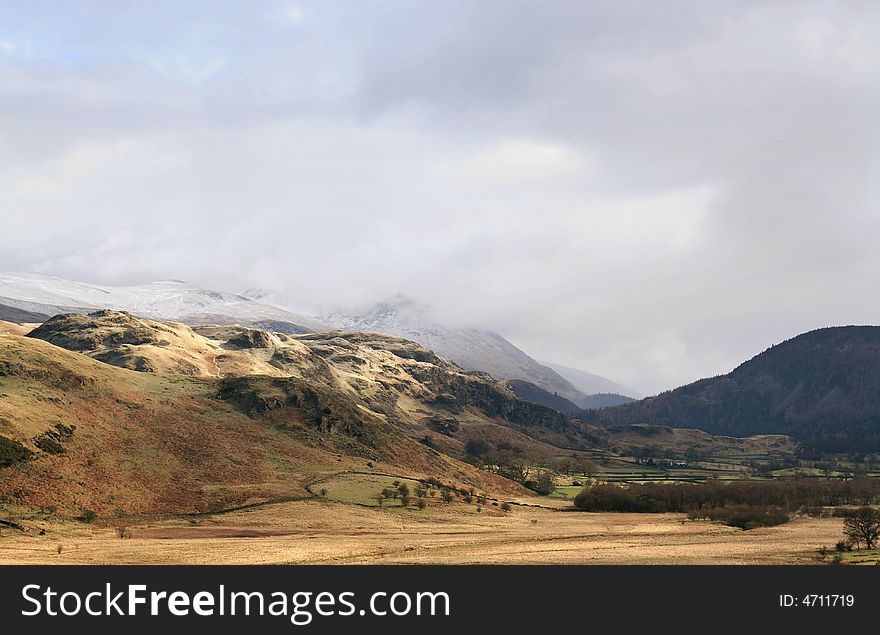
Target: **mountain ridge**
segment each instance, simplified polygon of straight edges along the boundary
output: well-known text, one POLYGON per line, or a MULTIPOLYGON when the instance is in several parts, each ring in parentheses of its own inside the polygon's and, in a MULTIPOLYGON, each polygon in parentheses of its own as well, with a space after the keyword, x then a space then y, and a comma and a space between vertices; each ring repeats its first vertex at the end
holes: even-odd
POLYGON ((743 363, 727 374, 703 379, 647 399, 590 413, 583 420, 604 425, 628 425, 641 423, 699 429, 709 433, 743 437, 756 434, 786 434, 822 450, 840 451, 880 449, 880 326, 851 326, 821 327, 774 345, 743 363))

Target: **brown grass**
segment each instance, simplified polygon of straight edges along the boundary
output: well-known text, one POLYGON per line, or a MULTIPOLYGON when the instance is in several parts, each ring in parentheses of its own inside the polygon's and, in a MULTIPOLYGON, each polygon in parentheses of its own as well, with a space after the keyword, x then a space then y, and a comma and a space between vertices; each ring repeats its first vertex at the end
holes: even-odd
POLYGON ((706 522, 688 521, 679 514, 591 514, 516 507, 507 515, 490 506, 478 514, 473 505, 432 503, 426 511, 394 508, 380 509, 331 502, 305 501, 279 504, 192 521, 172 520, 129 526, 130 539, 120 539, 110 524, 36 523, 26 535, 6 530, 0 538, 0 563, 311 563, 564 564, 781 564, 814 562, 819 545, 832 545, 841 536, 841 519, 796 518, 790 524, 746 532, 706 522), (46 536, 36 536, 37 526, 46 529, 46 536), (55 552, 58 543, 64 543, 63 554, 55 552))

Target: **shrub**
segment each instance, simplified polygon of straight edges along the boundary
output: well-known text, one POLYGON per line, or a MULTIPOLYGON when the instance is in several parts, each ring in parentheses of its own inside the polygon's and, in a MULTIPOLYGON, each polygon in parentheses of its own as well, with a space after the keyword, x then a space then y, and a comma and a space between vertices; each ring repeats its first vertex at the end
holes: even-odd
POLYGON ((489 452, 490 447, 485 441, 474 439, 470 439, 465 446, 465 451, 468 456, 477 457, 483 456, 489 452))
POLYGON ((725 525, 737 527, 747 530, 763 527, 776 526, 790 521, 790 516, 779 508, 768 508, 745 506, 739 506, 734 508, 728 508, 719 514, 717 519, 725 525))
POLYGON ((54 429, 50 429, 34 438, 34 443, 37 447, 45 452, 52 454, 61 454, 67 452, 62 443, 72 440, 76 426, 67 426, 59 422, 54 425, 54 429))
POLYGON ((97 514, 94 510, 88 509, 84 509, 81 514, 79 519, 85 523, 90 523, 96 519, 97 514))
POLYGON ((63 445, 53 438, 45 433, 34 438, 34 444, 41 450, 50 454, 64 454, 66 451, 63 445))
POLYGON ((417 507, 421 510, 425 509, 426 505, 424 498, 419 498, 416 503, 417 507))
POLYGON ((0 467, 7 467, 17 463, 27 461, 30 457, 31 451, 16 440, 0 436, 0 467))
POLYGON ((511 510, 511 506, 508 502, 504 502, 500 504, 500 509, 505 512, 510 512, 511 510))

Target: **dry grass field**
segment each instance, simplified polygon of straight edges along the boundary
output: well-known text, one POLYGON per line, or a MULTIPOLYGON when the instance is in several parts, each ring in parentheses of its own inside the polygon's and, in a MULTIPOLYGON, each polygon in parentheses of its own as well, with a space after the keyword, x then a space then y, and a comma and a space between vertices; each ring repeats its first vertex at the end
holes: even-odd
POLYGON ((45 528, 45 535, 4 529, 0 539, 0 564, 47 563, 164 563, 243 564, 247 563, 332 564, 478 564, 786 564, 815 562, 819 545, 833 546, 841 535, 842 521, 834 518, 797 518, 785 525, 744 531, 707 522, 689 521, 677 514, 578 513, 515 506, 508 514, 490 505, 478 512, 474 506, 458 502, 447 505, 433 501, 426 510, 370 507, 351 503, 312 500, 278 504, 196 519, 174 519, 127 526, 127 538, 119 538, 116 525, 100 522, 31 523, 31 529, 45 528))

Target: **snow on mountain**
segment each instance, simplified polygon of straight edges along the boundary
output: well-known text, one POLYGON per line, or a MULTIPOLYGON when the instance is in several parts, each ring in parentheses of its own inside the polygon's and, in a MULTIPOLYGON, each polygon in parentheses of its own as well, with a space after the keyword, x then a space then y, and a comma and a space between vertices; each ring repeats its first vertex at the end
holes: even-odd
POLYGON ((301 332, 325 329, 324 325, 314 320, 271 305, 261 303, 240 295, 209 290, 178 280, 167 280, 136 286, 118 287, 75 282, 36 273, 0 273, 0 305, 47 315, 69 312, 85 313, 102 308, 121 310, 140 317, 157 320, 169 320, 187 323, 237 323, 248 326, 260 326, 280 331, 301 332))
POLYGON ((338 310, 325 313, 319 317, 320 321, 339 329, 389 334, 405 338, 419 343, 468 370, 481 370, 499 378, 525 380, 573 401, 578 401, 585 396, 565 379, 551 369, 537 362, 497 333, 486 330, 471 328, 452 328, 439 323, 433 315, 431 309, 408 298, 398 297, 391 301, 379 303, 362 311, 352 311, 338 310))

